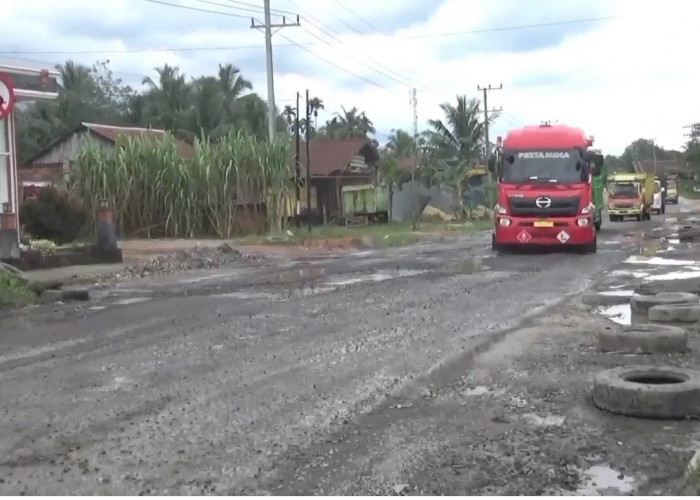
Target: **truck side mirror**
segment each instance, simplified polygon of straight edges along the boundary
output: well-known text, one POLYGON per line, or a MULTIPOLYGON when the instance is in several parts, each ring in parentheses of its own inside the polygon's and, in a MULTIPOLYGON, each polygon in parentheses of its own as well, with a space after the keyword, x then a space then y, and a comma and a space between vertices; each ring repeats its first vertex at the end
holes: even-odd
POLYGON ((600 169, 604 166, 604 158, 603 156, 599 154, 595 154, 593 157, 593 161, 594 165, 600 169))

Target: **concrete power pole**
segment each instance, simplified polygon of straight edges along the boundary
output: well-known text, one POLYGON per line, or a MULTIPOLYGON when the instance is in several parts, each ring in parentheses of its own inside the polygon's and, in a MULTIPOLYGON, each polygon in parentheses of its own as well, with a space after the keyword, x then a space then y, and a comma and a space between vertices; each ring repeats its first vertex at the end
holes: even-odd
POLYGON ((272 47, 272 28, 276 28, 281 29, 285 27, 300 26, 299 15, 295 23, 287 23, 286 18, 283 17, 283 23, 279 24, 272 24, 271 20, 270 5, 270 0, 264 0, 264 17, 265 21, 263 25, 256 24, 255 19, 251 19, 251 29, 258 29, 263 28, 265 35, 266 59, 267 84, 268 102, 268 129, 270 142, 275 139, 276 127, 275 101, 274 90, 273 56, 272 47))
POLYGON ((503 85, 501 84, 497 87, 492 87, 490 83, 487 87, 476 86, 478 90, 483 92, 484 117, 485 153, 485 163, 489 178, 489 182, 491 179, 491 172, 489 168, 489 163, 491 153, 489 135, 489 113, 500 112, 502 111, 502 106, 498 109, 488 109, 487 95, 488 91, 495 90, 499 90, 503 89, 503 85))
POLYGON ((412 163, 410 196, 412 211, 412 227, 415 232, 418 226, 418 211, 417 207, 418 205, 415 193, 415 171, 417 167, 418 157, 417 145, 418 139, 418 126, 417 103, 417 90, 413 88, 410 95, 411 97, 410 101, 412 106, 413 114, 414 147, 414 158, 412 163))

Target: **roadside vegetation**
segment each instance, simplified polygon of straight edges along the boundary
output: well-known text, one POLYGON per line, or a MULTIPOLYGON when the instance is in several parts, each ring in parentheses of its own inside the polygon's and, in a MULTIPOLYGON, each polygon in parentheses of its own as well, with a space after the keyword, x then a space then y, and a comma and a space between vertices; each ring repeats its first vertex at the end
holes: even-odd
POLYGON ((273 237, 254 235, 236 240, 238 244, 260 245, 289 245, 312 246, 319 245, 356 247, 365 246, 376 248, 402 246, 413 244, 433 237, 466 234, 489 229, 493 223, 489 220, 481 220, 472 222, 421 222, 419 229, 413 229, 411 222, 367 225, 353 227, 333 226, 325 226, 313 227, 310 233, 305 226, 299 227, 290 227, 286 233, 273 237))
POLYGON ((27 281, 0 266, 0 308, 6 307, 28 305, 35 301, 37 296, 34 290, 31 289, 27 281))

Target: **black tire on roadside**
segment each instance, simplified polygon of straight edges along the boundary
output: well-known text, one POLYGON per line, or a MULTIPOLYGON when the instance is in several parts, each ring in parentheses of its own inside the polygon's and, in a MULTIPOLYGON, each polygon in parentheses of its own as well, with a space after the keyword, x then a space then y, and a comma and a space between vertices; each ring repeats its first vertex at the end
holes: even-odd
POLYGON ((678 419, 700 416, 700 372, 683 368, 651 366, 629 366, 602 371, 595 375, 593 387, 593 402, 599 408, 612 413, 634 417, 654 419, 678 419))
POLYGON ((599 346, 602 352, 611 352, 629 354, 661 354, 682 353, 687 351, 688 335, 684 329, 679 327, 663 325, 627 325, 620 328, 601 331, 598 336, 599 346))
POLYGON ((696 305, 700 304, 700 296, 691 293, 681 292, 664 292, 653 295, 636 295, 630 298, 631 313, 635 314, 647 316, 651 307, 661 305, 676 305, 685 304, 696 305))
POLYGON ((686 323, 690 324, 700 322, 700 304, 668 304, 653 306, 648 310, 648 317, 650 321, 658 323, 686 323))

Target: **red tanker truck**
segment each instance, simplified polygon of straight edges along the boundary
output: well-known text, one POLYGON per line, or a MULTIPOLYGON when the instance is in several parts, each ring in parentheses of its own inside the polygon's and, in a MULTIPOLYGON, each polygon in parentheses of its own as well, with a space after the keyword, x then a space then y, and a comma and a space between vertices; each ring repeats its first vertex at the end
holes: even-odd
POLYGON ((497 252, 513 247, 575 246, 587 253, 597 252, 596 233, 602 223, 603 191, 606 176, 603 170, 603 156, 590 150, 593 145, 593 138, 586 136, 580 128, 547 124, 539 126, 529 126, 509 132, 497 149, 496 163, 498 167, 498 201, 495 207, 492 247, 497 252))

